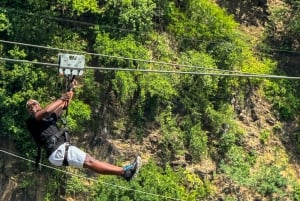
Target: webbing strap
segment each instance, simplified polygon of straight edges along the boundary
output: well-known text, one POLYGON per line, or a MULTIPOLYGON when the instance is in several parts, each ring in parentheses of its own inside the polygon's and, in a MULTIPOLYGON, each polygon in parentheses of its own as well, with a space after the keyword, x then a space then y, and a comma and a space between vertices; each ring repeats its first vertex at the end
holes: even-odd
POLYGON ((62 129, 54 135, 57 137, 58 138, 64 134, 68 131, 68 127, 67 129, 66 127, 62 129))
POLYGON ((65 151, 63 163, 63 166, 68 166, 68 162, 67 158, 68 154, 69 145, 67 142, 65 145, 65 151))

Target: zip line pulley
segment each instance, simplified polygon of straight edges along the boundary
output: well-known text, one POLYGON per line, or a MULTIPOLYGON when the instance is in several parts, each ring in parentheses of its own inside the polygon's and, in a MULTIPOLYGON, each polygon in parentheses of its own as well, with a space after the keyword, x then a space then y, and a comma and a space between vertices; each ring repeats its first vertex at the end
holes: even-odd
POLYGON ((85 59, 84 55, 68 54, 59 53, 58 55, 59 65, 59 73, 60 75, 73 76, 79 76, 83 75, 83 71, 85 66, 85 59))
POLYGON ((71 84, 75 78, 75 76, 79 76, 83 75, 83 73, 85 66, 85 57, 84 55, 70 54, 64 53, 60 53, 58 54, 59 70, 59 75, 65 76, 67 79, 68 80, 66 92, 72 90, 70 86, 71 86, 71 84))

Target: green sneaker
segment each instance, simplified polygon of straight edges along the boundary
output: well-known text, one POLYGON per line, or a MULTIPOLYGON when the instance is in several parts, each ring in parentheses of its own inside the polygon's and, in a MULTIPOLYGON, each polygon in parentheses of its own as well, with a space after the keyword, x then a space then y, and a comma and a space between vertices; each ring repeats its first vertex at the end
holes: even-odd
POLYGON ((133 163, 132 163, 128 165, 123 167, 124 171, 124 173, 123 177, 128 181, 129 181, 137 176, 138 173, 141 167, 142 163, 141 157, 139 156, 137 156, 133 163))

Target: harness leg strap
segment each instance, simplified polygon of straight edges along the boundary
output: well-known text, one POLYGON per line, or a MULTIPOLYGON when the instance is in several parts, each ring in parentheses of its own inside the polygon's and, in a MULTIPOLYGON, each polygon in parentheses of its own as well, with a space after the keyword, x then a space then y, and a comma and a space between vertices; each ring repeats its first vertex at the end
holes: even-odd
POLYGON ((69 144, 66 144, 65 147, 65 151, 63 163, 63 166, 68 166, 68 162, 67 158, 68 154, 69 144))

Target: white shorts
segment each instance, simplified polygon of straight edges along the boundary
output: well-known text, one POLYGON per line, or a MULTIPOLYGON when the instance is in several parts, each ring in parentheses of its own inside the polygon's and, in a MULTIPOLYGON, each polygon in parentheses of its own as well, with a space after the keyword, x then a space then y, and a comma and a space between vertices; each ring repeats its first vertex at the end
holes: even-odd
MULTIPOLYGON (((78 168, 82 168, 87 154, 78 148, 70 145, 68 151, 67 159, 69 166, 72 166, 78 168)), ((65 148, 66 144, 65 143, 61 145, 49 156, 48 160, 50 161, 51 165, 52 164, 56 166, 62 166, 64 158, 65 152, 65 148)))

